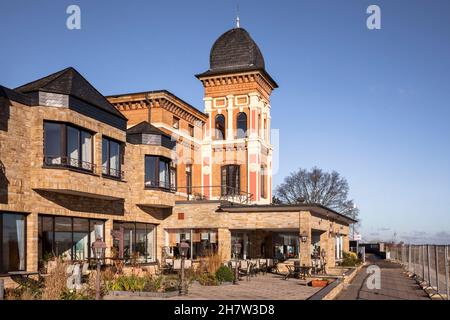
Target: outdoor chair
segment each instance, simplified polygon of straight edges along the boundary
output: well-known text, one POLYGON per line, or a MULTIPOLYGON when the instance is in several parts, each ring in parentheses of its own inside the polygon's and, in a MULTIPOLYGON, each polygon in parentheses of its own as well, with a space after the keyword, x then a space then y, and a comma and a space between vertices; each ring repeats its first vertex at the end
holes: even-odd
POLYGON ((181 259, 177 259, 173 261, 173 270, 181 270, 181 259))
POLYGON ((89 275, 90 271, 89 270, 89 263, 87 262, 83 262, 81 272, 82 276, 86 276, 89 275))
POLYGON ((239 268, 240 263, 236 261, 232 260, 230 262, 230 266, 232 270, 233 268, 233 270, 236 268, 236 264, 239 268))
POLYGON ((192 260, 185 260, 184 263, 184 268, 186 269, 190 269, 192 266, 192 260))
POLYGON ((264 274, 263 275, 267 272, 267 260, 265 259, 259 259, 259 267, 260 271, 264 274))
POLYGON ((252 264, 245 260, 242 260, 240 264, 239 273, 239 275, 245 276, 248 282, 250 279, 251 265, 252 264))
POLYGON ((252 276, 256 276, 259 272, 260 271, 259 266, 259 260, 257 259, 251 259, 250 262, 252 264, 251 269, 251 274, 252 276))

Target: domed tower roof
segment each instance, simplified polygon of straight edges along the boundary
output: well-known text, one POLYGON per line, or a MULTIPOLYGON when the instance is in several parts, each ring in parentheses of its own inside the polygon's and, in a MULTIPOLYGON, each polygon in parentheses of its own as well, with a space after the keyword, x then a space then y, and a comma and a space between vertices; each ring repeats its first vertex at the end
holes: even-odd
POLYGON ((242 28, 233 28, 222 35, 217 39, 212 48, 210 54, 210 71, 221 71, 238 70, 250 68, 255 69, 265 69, 265 65, 263 56, 259 48, 246 30, 242 28))
POLYGON ((262 54, 258 46, 247 31, 244 28, 236 27, 222 34, 215 42, 210 52, 210 66, 209 70, 203 73, 196 75, 197 78, 226 74, 237 72, 256 71, 260 71, 265 75, 275 88, 279 86, 275 82, 265 70, 265 62, 262 54))

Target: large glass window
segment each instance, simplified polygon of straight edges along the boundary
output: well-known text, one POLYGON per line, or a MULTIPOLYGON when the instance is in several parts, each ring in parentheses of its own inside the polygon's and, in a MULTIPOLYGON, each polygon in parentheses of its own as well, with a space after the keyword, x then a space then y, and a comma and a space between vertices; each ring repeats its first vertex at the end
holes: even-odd
POLYGON ((220 114, 215 117, 215 139, 218 140, 224 140, 225 138, 225 116, 220 114))
POLYGON ((222 195, 232 195, 239 194, 240 190, 240 166, 238 165, 227 165, 222 167, 221 173, 221 177, 222 195))
POLYGON ((89 132, 73 126, 60 123, 44 122, 44 157, 46 165, 58 165, 93 171, 92 145, 92 134, 89 132))
POLYGON ((39 215, 39 258, 42 260, 47 260, 54 256, 62 257, 67 260, 84 260, 89 259, 92 255, 91 245, 95 241, 97 237, 104 239, 104 221, 91 219, 51 216, 39 215))
POLYGON ((247 136, 247 117, 246 113, 242 112, 239 112, 237 116, 237 138, 239 139, 246 138, 247 136))
POLYGON ((54 249, 56 256, 60 256, 64 259, 70 260, 72 257, 71 253, 72 251, 72 218, 62 217, 55 217, 54 242, 54 249))
POLYGON ((156 226, 151 224, 139 223, 130 223, 114 222, 113 227, 114 230, 122 234, 123 242, 123 250, 122 254, 120 252, 120 239, 116 238, 113 239, 113 245, 117 253, 123 256, 126 263, 130 263, 134 261, 140 263, 148 263, 156 261, 156 226))
POLYGON ((26 218, 24 214, 6 213, 0 213, 0 274, 12 271, 22 271, 26 269, 25 244, 26 218))
POLYGON ((117 178, 122 178, 121 167, 121 144, 115 141, 104 137, 102 140, 102 171, 103 175, 109 176, 117 178))
POLYGON ((178 248, 180 242, 185 242, 189 244, 189 248, 187 256, 191 259, 197 259, 202 257, 209 256, 217 252, 218 248, 217 241, 217 230, 213 229, 179 229, 175 230, 168 230, 167 233, 168 238, 167 240, 170 253, 174 256, 178 258, 180 254, 178 248))
POLYGON ((174 179, 174 175, 171 172, 171 161, 166 158, 154 156, 145 156, 145 187, 154 187, 158 188, 171 189, 175 184, 175 180, 171 185, 171 180, 174 179))
POLYGON ((62 125, 58 123, 44 122, 44 144, 45 164, 50 165, 61 165, 62 163, 63 152, 62 151, 63 148, 62 143, 62 129, 63 129, 62 125))

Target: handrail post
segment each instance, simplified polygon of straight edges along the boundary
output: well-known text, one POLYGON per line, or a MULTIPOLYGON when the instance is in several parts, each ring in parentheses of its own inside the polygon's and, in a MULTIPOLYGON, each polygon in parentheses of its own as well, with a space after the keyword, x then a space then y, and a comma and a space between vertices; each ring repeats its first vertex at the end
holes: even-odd
POLYGON ((422 280, 425 281, 425 248, 422 244, 421 248, 422 254, 422 280))
POLYGON ((445 274, 446 290, 447 300, 450 300, 450 295, 449 273, 448 248, 448 246, 445 246, 444 254, 445 266, 445 274))
POLYGON ((426 246, 427 250, 427 263, 428 271, 427 269, 428 279, 428 286, 431 287, 431 278, 430 261, 430 250, 429 245, 426 246))
POLYGON ((435 245, 435 264, 436 282, 437 294, 441 293, 440 292, 439 281, 439 268, 438 253, 439 255, 438 245, 435 245))
POLYGON ((411 244, 409 244, 408 251, 408 271, 411 272, 411 244))

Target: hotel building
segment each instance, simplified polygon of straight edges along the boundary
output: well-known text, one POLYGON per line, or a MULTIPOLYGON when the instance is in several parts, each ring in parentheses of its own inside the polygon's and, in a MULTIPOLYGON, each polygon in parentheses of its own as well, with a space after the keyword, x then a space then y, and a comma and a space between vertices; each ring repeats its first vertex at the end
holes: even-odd
POLYGON ((211 49, 209 70, 196 75, 204 89, 203 112, 168 91, 151 91, 103 96, 76 69, 68 68, 14 89, 0 86, 0 276, 12 271, 38 271, 41 262, 55 255, 74 260, 85 260, 93 256, 89 246, 99 236, 107 243, 106 256, 134 257, 145 266, 159 263, 164 255, 178 255, 177 246, 183 240, 190 244, 189 256, 194 260, 209 252, 218 252, 224 261, 232 257, 232 243, 241 242, 240 258, 299 258, 302 264, 310 265, 312 252, 319 248, 325 252, 328 266, 333 266, 349 248, 349 225, 356 221, 323 206, 314 204, 272 205, 272 175, 271 112, 270 95, 278 86, 267 71, 262 53, 247 31, 242 28, 233 28, 218 38, 211 49))

